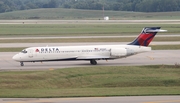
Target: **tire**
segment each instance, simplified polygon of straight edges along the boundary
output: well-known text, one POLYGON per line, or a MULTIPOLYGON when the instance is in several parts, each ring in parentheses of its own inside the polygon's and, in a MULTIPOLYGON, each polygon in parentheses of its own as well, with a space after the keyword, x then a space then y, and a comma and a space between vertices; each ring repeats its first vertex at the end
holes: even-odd
POLYGON ((92 59, 94 60, 90 60, 90 63, 93 65, 97 65, 97 64, 96 60, 92 59))
POLYGON ((20 62, 20 66, 24 66, 24 63, 22 62, 20 62))

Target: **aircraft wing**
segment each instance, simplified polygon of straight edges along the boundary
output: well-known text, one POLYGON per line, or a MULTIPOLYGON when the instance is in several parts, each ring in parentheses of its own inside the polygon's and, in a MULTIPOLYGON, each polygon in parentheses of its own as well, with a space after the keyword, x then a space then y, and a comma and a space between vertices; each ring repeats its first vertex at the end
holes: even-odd
POLYGON ((95 59, 102 59, 111 58, 108 56, 79 56, 75 59, 79 60, 83 60, 82 59, 84 60, 95 59))

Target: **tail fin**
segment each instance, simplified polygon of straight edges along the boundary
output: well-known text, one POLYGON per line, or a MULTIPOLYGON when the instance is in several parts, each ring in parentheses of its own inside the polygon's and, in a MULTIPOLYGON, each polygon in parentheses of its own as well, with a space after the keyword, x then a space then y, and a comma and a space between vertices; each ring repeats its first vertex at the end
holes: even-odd
POLYGON ((144 46, 148 46, 149 44, 153 39, 157 33, 158 32, 164 32, 168 30, 163 30, 159 29, 162 27, 147 27, 143 28, 143 29, 139 36, 132 42, 127 45, 133 45, 144 46))

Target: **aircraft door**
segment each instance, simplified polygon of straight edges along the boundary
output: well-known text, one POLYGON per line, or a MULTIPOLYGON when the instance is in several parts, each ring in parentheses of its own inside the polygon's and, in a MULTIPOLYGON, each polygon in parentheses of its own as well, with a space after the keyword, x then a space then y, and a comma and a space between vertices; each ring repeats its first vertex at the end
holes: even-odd
POLYGON ((29 49, 28 56, 29 54, 29 58, 33 58, 33 49, 29 49))

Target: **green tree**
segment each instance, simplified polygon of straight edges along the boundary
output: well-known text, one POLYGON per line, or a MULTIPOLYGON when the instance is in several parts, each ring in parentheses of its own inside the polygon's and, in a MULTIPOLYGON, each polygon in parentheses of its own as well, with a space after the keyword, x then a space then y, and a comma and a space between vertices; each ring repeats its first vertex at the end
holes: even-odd
POLYGON ((57 8, 58 6, 58 2, 55 0, 51 0, 48 4, 49 8, 57 8))
POLYGON ((103 6, 105 10, 127 11, 149 12, 159 12, 176 11, 180 11, 180 0, 0 0, 0 13, 5 12, 17 10, 33 9, 40 8, 56 8, 60 7, 65 8, 86 9, 97 10, 101 10, 103 6))
POLYGON ((122 10, 123 6, 123 4, 121 3, 115 3, 114 5, 113 3, 113 8, 112 9, 116 11, 122 10))

